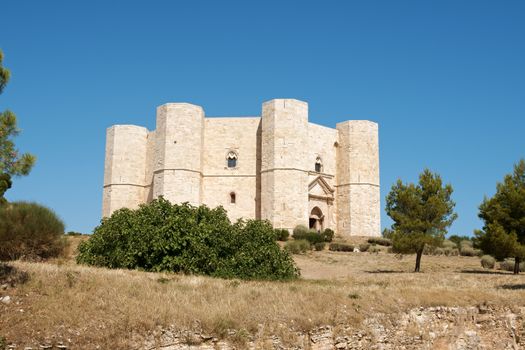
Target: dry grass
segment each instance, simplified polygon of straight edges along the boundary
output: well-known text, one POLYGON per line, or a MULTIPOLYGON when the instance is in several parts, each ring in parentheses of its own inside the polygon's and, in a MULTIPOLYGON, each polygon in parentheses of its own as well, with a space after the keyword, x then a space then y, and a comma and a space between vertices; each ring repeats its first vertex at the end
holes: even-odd
POLYGON ((29 273, 31 277, 27 283, 0 293, 9 294, 15 301, 8 305, 0 304, 0 335, 19 344, 33 345, 38 342, 54 339, 75 344, 74 348, 129 348, 139 343, 142 337, 156 329, 170 327, 182 330, 197 330, 220 337, 226 337, 228 329, 244 330, 239 334, 279 334, 290 339, 295 335, 288 329, 307 330, 320 325, 357 324, 370 313, 383 312, 391 315, 418 306, 471 306, 483 303, 513 306, 523 302, 523 288, 508 288, 525 285, 525 275, 516 276, 498 271, 488 274, 482 270, 478 257, 424 256, 422 262, 423 273, 413 274, 414 256, 406 256, 400 259, 391 254, 343 253, 324 251, 295 257, 305 279, 292 282, 252 282, 134 271, 91 268, 60 260, 53 263, 13 262, 14 267, 29 273))

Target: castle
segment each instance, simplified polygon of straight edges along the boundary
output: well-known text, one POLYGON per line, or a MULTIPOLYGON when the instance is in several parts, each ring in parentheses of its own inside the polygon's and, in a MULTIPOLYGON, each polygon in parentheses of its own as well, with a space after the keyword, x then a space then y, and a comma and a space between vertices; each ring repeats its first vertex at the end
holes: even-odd
POLYGON ((330 228, 342 236, 380 236, 380 212, 378 124, 363 120, 352 120, 338 123, 335 129, 308 122, 308 103, 293 99, 275 99, 263 103, 261 117, 205 118, 204 110, 199 106, 186 103, 168 103, 157 108, 156 130, 150 131, 143 127, 131 125, 116 125, 107 129, 103 199, 103 217, 122 207, 135 208, 160 196, 174 203, 188 202, 193 205, 205 204, 210 207, 223 206, 232 221, 241 218, 267 219, 277 228, 293 229, 299 223, 318 230, 330 228))

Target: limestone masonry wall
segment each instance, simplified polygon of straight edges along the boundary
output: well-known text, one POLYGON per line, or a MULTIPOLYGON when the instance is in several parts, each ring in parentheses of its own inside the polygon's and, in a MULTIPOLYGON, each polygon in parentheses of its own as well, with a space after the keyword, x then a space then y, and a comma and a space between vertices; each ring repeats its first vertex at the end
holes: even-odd
POLYGON ((318 229, 331 228, 343 236, 359 235, 376 236, 380 234, 378 125, 369 121, 348 121, 337 124, 335 129, 308 122, 308 104, 294 99, 276 99, 263 103, 261 117, 236 117, 206 118, 202 107, 186 103, 168 103, 157 108, 157 127, 155 131, 132 125, 115 125, 107 129, 103 201, 103 216, 108 216, 117 209, 124 207, 135 208, 160 196, 176 203, 188 202, 194 205, 223 206, 232 221, 242 218, 268 219, 275 227, 291 229, 300 223, 318 229))

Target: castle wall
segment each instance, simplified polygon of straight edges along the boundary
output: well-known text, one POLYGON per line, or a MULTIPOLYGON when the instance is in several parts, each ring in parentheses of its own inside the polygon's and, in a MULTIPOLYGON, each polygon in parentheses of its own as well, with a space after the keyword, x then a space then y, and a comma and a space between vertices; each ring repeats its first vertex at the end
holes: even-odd
POLYGON ((339 132, 338 166, 337 181, 338 233, 344 236, 380 236, 380 207, 378 125, 370 121, 358 120, 338 123, 336 128, 339 132))
POLYGON ((322 173, 330 176, 335 177, 337 171, 336 148, 334 145, 338 140, 338 131, 332 128, 326 127, 312 123, 308 123, 308 171, 314 171, 315 169, 316 156, 320 156, 323 163, 322 173))
POLYGON ((146 128, 132 125, 116 125, 107 129, 106 138, 106 153, 104 179, 103 202, 103 217, 111 215, 114 211, 124 207, 131 208, 137 208, 139 204, 144 201, 145 185, 147 139, 148 132, 146 128), (130 148, 133 152, 129 152, 130 148))
POLYGON ((262 117, 226 118, 205 118, 201 107, 185 103, 168 103, 157 108, 157 129, 150 132, 142 127, 127 125, 116 125, 107 130, 103 202, 103 217, 122 207, 136 208, 140 204, 162 196, 174 203, 188 202, 193 205, 224 206, 232 222, 242 218, 268 219, 276 228, 293 229, 297 224, 308 225, 313 208, 319 207, 324 229, 330 227, 343 236, 380 236, 379 160, 377 124, 369 121, 348 121, 341 123, 334 129, 308 122, 308 106, 306 102, 290 99, 276 99, 263 103, 262 117), (231 150, 238 156, 235 168, 228 167, 227 156, 231 150), (315 168, 317 157, 322 159, 322 169, 318 173, 315 168), (235 193, 235 204, 231 199, 230 193, 235 193))
POLYGON ((201 201, 202 153, 204 121, 204 112, 201 107, 185 103, 168 103, 157 108, 157 123, 153 175, 153 199, 162 196, 174 203, 188 202, 193 205, 199 205, 201 201))
POLYGON ((256 179, 258 154, 257 145, 257 134, 260 123, 260 117, 244 117, 240 118, 205 118, 203 161, 203 191, 202 202, 211 207, 221 205, 226 209, 231 220, 235 221, 240 218, 257 218, 257 205, 256 179), (227 166, 227 154, 233 150, 238 156, 237 165, 234 169, 227 166), (235 203, 231 203, 230 193, 235 193, 235 203))
POLYGON ((308 225, 308 141, 308 106, 306 102, 290 99, 276 99, 263 103, 261 127, 262 127, 261 196, 261 217, 270 221, 275 227, 291 229, 299 224, 308 225))
POLYGON ((156 131, 149 131, 147 137, 146 163, 145 182, 145 188, 143 202, 147 203, 153 200, 153 180, 154 172, 153 172, 155 161, 156 131))
MULTIPOLYGON (((309 184, 321 175, 331 188, 335 190, 337 170, 337 153, 336 142, 338 142, 338 130, 311 123, 308 123, 308 136, 309 140, 308 147, 308 156, 309 184), (321 173, 315 172, 315 163, 318 156, 321 157, 323 164, 321 173)), ((330 228, 335 231, 337 228, 337 201, 334 200, 330 205, 325 201, 322 200, 310 199, 309 208, 309 214, 315 206, 320 208, 325 216, 324 223, 324 228, 330 228)))

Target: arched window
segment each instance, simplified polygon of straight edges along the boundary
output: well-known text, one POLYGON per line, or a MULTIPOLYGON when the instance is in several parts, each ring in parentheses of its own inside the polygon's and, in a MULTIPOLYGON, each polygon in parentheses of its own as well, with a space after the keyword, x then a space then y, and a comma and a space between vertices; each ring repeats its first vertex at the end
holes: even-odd
POLYGON ((315 167, 315 171, 318 172, 322 172, 322 161, 320 157, 318 157, 316 158, 315 167))
POLYGON ((230 195, 230 202, 231 204, 235 204, 236 202, 236 196, 235 192, 231 192, 230 195))
POLYGON ((237 159, 238 157, 236 153, 232 151, 230 151, 227 156, 227 164, 228 168, 235 168, 237 165, 237 159))

